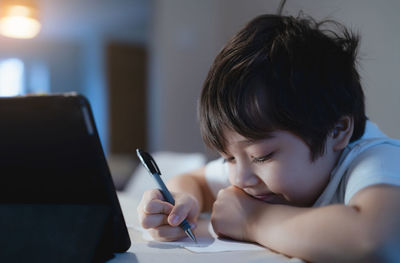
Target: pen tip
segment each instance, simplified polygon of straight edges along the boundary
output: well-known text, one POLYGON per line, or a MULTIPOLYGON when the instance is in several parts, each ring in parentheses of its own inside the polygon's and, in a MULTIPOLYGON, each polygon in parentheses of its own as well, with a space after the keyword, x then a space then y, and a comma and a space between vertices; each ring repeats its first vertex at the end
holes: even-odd
POLYGON ((190 239, 196 243, 197 243, 197 240, 195 236, 191 230, 192 229, 188 229, 185 231, 187 235, 188 235, 190 239))

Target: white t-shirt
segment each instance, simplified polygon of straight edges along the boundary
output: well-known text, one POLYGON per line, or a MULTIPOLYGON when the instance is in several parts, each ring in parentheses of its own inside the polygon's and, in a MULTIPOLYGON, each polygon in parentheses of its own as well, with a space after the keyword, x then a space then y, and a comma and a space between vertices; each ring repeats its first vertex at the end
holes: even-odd
MULTIPOLYGON (((343 151, 335 168, 331 171, 330 180, 328 184, 320 196, 315 202, 314 207, 338 203, 348 204, 351 198, 359 191, 369 186, 380 184, 384 184, 400 186, 400 140, 391 139, 381 132, 374 122, 367 121, 364 135, 358 140, 348 145, 343 151)), ((228 166, 221 158, 210 162, 206 166, 205 175, 209 186, 215 197, 219 190, 224 188, 230 185, 228 177, 228 166)))

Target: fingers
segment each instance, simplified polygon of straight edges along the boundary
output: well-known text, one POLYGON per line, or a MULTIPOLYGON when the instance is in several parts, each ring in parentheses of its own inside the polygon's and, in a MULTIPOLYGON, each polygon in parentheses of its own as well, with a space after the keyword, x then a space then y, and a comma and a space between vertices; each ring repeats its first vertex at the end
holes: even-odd
POLYGON ((169 216, 168 217, 168 223, 172 226, 178 226, 186 217, 190 224, 191 223, 195 223, 196 220, 198 215, 199 211, 198 205, 194 198, 193 198, 188 195, 187 196, 180 198, 177 199, 175 205, 170 212, 169 216))
POLYGON ((152 215, 147 215, 142 218, 141 222, 140 222, 143 228, 147 229, 154 228, 164 225, 168 225, 167 216, 163 214, 156 214, 152 215))
POLYGON ((145 192, 140 203, 139 204, 138 209, 138 213, 155 214, 157 213, 168 214, 170 213, 173 206, 167 202, 163 201, 164 200, 162 195, 159 190, 154 189, 145 192))
POLYGON ((143 196, 141 201, 138 206, 137 209, 139 220, 143 228, 147 229, 150 228, 159 227, 157 226, 168 224, 167 217, 171 211, 173 206, 162 199, 162 194, 157 190, 153 189, 145 192, 143 196))
POLYGON ((147 204, 153 200, 158 200, 163 201, 164 199, 160 191, 156 189, 151 189, 153 190, 148 190, 144 192, 142 199, 139 205, 139 206, 143 206, 142 207, 147 204))
POLYGON ((180 205, 174 207, 168 217, 168 223, 172 226, 178 226, 187 216, 189 212, 190 208, 191 207, 180 205))
POLYGON ((154 228, 148 230, 151 236, 155 239, 161 241, 172 241, 180 239, 186 236, 186 235, 182 228, 178 227, 173 227, 168 225, 165 225, 154 228))
POLYGON ((174 207, 170 204, 164 201, 157 200, 153 200, 143 206, 143 212, 147 214, 166 214, 166 215, 170 214, 170 213, 173 208, 174 207))
POLYGON ((139 221, 143 228, 147 229, 154 238, 161 241, 170 241, 179 239, 186 236, 185 232, 179 226, 182 221, 187 218, 193 230, 196 226, 195 222, 199 213, 198 202, 191 195, 183 194, 175 194, 175 206, 165 201, 160 191, 156 189, 153 189, 145 192, 137 208, 139 219, 139 221))

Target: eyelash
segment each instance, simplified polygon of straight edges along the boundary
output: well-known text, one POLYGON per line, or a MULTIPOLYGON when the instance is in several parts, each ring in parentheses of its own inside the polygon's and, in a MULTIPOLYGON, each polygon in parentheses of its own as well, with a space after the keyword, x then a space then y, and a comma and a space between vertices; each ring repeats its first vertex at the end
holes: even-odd
POLYGON ((255 157, 253 158, 253 162, 258 163, 262 163, 267 161, 271 159, 274 154, 274 152, 273 152, 271 153, 270 153, 264 156, 260 157, 255 157))
POLYGON ((233 163, 235 158, 233 157, 228 157, 230 158, 225 158, 223 159, 223 163, 233 163))
MULTIPOLYGON (((261 163, 265 162, 269 160, 273 157, 274 153, 273 151, 272 153, 270 153, 264 156, 260 157, 253 157, 253 162, 256 163, 261 163)), ((230 157, 228 158, 224 158, 223 161, 225 163, 234 163, 235 159, 234 157, 230 157)))

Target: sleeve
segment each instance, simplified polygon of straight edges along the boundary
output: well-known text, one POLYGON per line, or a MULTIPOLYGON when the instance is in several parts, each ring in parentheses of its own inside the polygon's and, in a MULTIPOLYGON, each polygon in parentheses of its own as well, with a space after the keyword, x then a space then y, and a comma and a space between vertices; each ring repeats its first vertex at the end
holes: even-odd
POLYGON ((400 186, 400 145, 382 144, 368 149, 360 154, 353 162, 348 171, 349 175, 345 193, 345 204, 348 204, 352 197, 361 190, 369 186, 381 184, 400 186))
POLYGON ((227 165, 224 163, 222 158, 209 162, 206 166, 205 169, 205 177, 208 185, 212 192, 215 198, 217 195, 218 191, 229 186, 230 185, 227 165))

